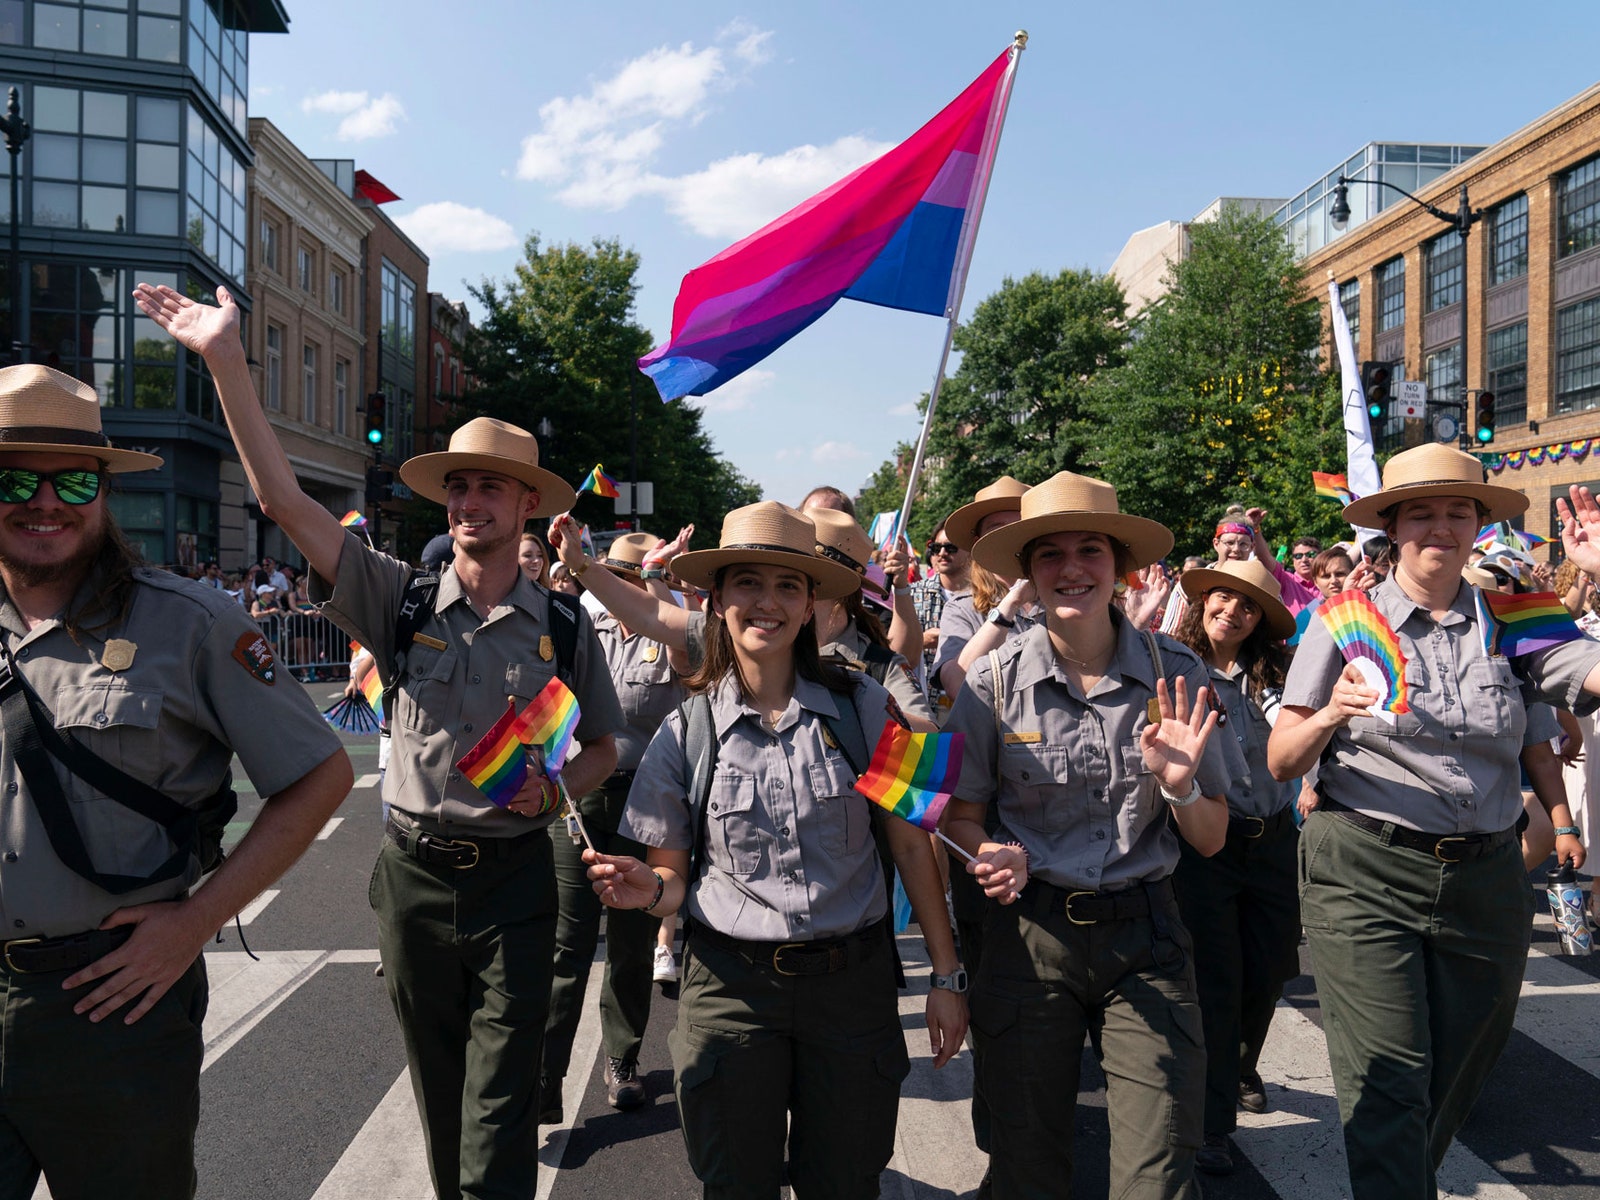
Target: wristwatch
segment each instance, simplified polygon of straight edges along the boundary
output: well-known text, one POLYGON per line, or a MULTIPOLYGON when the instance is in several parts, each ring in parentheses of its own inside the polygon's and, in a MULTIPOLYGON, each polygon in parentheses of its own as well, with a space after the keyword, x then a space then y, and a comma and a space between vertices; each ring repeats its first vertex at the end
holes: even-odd
POLYGON ((1177 796, 1167 791, 1164 785, 1160 785, 1161 794, 1168 804, 1175 808, 1186 807, 1196 802, 1201 797, 1202 792, 1197 779, 1193 779, 1188 794, 1181 796, 1177 796))
POLYGON ((1015 629, 1015 620, 1004 616, 1000 609, 996 608, 989 613, 987 618, 988 622, 997 626, 1008 629, 1015 629))
POLYGON ((951 975, 931 974, 929 983, 932 988, 947 990, 963 995, 968 989, 968 972, 962 967, 958 967, 951 975))

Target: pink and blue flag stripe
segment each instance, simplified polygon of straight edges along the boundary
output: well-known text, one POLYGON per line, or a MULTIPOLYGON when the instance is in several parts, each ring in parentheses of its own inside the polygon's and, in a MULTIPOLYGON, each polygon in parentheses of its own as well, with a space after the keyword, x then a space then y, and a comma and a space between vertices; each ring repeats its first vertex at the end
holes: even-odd
POLYGON ((981 193, 979 170, 987 130, 997 125, 1012 51, 1004 52, 946 108, 904 142, 688 273, 675 302, 671 339, 638 361, 639 368, 653 379, 663 400, 708 393, 752 366, 821 317, 841 298, 933 315, 945 315, 964 221, 981 193))

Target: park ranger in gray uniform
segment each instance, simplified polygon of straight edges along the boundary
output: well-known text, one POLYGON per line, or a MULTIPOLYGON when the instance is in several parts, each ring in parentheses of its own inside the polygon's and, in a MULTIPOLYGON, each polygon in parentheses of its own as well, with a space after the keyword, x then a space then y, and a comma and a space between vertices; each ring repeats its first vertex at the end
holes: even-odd
POLYGON ((312 567, 311 595, 338 624, 372 652, 393 699, 392 750, 382 789, 391 813, 370 888, 387 986, 401 1024, 434 1187, 441 1200, 524 1200, 535 1192, 537 1160, 537 1070, 551 989, 556 903, 548 826, 560 803, 553 783, 531 764, 526 783, 505 809, 491 804, 455 766, 506 711, 508 697, 521 712, 559 670, 559 646, 570 637, 575 659, 564 674, 582 712, 575 736, 583 746, 562 771, 565 786, 577 796, 612 773, 620 712, 592 626, 581 610, 557 609, 549 594, 523 576, 516 561, 526 520, 571 507, 573 488, 538 466, 537 440, 520 428, 487 418, 473 419, 453 434, 447 450, 409 459, 400 476, 415 493, 445 505, 456 553, 431 596, 412 588, 413 569, 367 546, 301 489, 254 393, 237 330, 238 310, 225 289, 218 290, 219 307, 200 305, 170 289, 141 285, 135 297, 146 313, 207 361, 252 485, 265 511, 288 533, 312 567), (417 613, 406 645, 396 646, 403 604, 417 613), (575 620, 576 629, 558 630, 557 620, 575 620))
POLYGON ((42 1170, 54 1195, 170 1200, 196 1194, 193 1151, 207 986, 201 950, 218 928, 292 865, 348 792, 352 777, 348 758, 299 685, 276 665, 261 632, 227 595, 141 564, 109 513, 106 495, 112 474, 160 468, 160 457, 112 448, 102 433, 96 389, 44 366, 21 365, 0 370, 0 670, 4 733, 0 738, 0 1018, 0 1197, 28 1198, 42 1170), (230 764, 236 752, 264 804, 255 822, 221 867, 200 883, 202 869, 215 865, 224 824, 233 811, 230 764))

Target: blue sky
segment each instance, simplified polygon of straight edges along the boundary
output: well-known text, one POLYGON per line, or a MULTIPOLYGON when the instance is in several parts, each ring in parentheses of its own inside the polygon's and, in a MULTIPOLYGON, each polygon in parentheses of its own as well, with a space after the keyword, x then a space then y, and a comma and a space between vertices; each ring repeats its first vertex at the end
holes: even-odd
MULTIPOLYGON (((1019 4, 923 3, 681 4, 619 0, 604 5, 475 0, 449 7, 406 0, 287 0, 290 34, 252 38, 250 114, 274 121, 311 157, 350 157, 404 197, 386 209, 431 256, 430 289, 465 300, 468 282, 509 275, 529 231, 549 243, 615 237, 641 254, 639 321, 664 342, 679 280, 687 271, 917 128, 971 81, 1021 27, 1029 32, 965 297, 964 316, 1008 276, 1073 267, 1106 271, 1131 232, 1168 219, 1187 220, 1217 195, 1291 196, 1369 140, 1493 143, 1597 81, 1593 5, 1562 0, 1522 6, 1464 0, 1448 6, 1397 3, 1019 4)), ((718 448, 774 498, 793 503, 818 482, 855 490, 918 424, 913 403, 930 386, 945 328, 941 320, 845 302, 758 367, 701 401, 718 448)), ((626 475, 625 450, 607 468, 626 475)))

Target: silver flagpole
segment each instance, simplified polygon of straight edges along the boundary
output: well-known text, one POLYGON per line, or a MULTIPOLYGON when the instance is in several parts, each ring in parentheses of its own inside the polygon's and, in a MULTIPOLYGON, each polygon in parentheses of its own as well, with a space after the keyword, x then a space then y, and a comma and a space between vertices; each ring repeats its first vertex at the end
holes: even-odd
POLYGON ((1021 53, 1026 48, 1029 34, 1020 29, 1014 36, 1010 61, 999 87, 999 96, 990 117, 984 140, 973 203, 969 204, 962 225, 946 308, 947 329, 922 428, 917 444, 910 472, 904 501, 896 519, 891 544, 896 544, 905 530, 952 345, 976 238, 1021 53))

